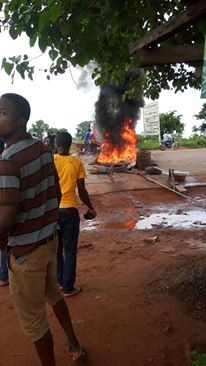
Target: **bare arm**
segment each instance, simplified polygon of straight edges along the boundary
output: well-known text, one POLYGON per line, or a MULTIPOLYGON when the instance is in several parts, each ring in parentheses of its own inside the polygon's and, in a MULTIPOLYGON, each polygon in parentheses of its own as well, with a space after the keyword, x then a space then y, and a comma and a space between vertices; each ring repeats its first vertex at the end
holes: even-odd
POLYGON ((61 195, 61 191, 59 183, 59 179, 58 174, 55 168, 55 184, 57 196, 58 201, 58 205, 60 204, 62 193, 61 195))
POLYGON ((92 204, 87 190, 85 186, 85 179, 83 178, 79 179, 78 178, 77 183, 78 193, 81 200, 90 210, 94 210, 94 208, 92 204))

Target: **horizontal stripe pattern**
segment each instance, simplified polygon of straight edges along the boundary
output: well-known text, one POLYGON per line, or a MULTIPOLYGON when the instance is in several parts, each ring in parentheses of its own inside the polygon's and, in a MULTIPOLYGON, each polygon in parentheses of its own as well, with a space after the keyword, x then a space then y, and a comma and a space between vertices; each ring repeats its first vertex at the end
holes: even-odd
POLYGON ((0 161, 0 204, 3 205, 16 205, 17 201, 18 203, 20 199, 20 170, 19 166, 16 162, 8 160, 7 160, 2 157, 0 161))
POLYGON ((21 198, 22 200, 27 199, 32 199, 38 195, 42 192, 46 190, 50 187, 54 186, 55 182, 55 180, 54 175, 50 176, 49 177, 42 180, 35 186, 30 188, 28 188, 22 192, 21 193, 21 198))
POLYGON ((14 155, 18 156, 18 153, 23 154, 25 149, 27 154, 29 153, 29 148, 34 146, 38 144, 38 140, 32 138, 28 135, 29 138, 27 138, 24 140, 22 140, 14 144, 13 144, 3 152, 2 157, 5 159, 11 159, 14 155))
POLYGON ((41 167, 41 171, 37 171, 37 172, 29 176, 30 179, 25 178, 21 179, 21 187, 22 191, 24 191, 28 188, 36 187, 43 179, 48 178, 48 176, 53 176, 54 174, 54 168, 53 161, 51 164, 47 164, 46 166, 41 167))
MULTIPOLYGON (((19 231, 21 234, 25 234, 27 233, 29 234, 33 232, 34 231, 38 230, 39 227, 42 228, 48 224, 52 223, 55 220, 56 216, 56 210, 52 210, 47 212, 42 216, 38 218, 34 219, 32 219, 23 223, 16 224, 14 228, 13 227, 12 235, 18 235, 19 231)), ((52 234, 51 232, 48 236, 51 234, 52 234)), ((20 244, 17 245, 21 245, 21 242, 20 244)))
POLYGON ((20 187, 20 182, 19 178, 18 178, 15 176, 9 176, 1 175, 0 178, 0 189, 10 188, 14 188, 19 189, 20 187))
POLYGON ((47 212, 51 210, 55 207, 57 203, 57 199, 55 198, 52 199, 47 201, 46 204, 44 203, 40 206, 30 209, 30 211, 25 212, 21 212, 17 217, 17 223, 24 223, 32 219, 38 218, 42 216, 47 212))
MULTIPOLYGON (((34 231, 29 234, 30 238, 30 244, 35 244, 39 242, 53 233, 57 228, 57 224, 56 222, 45 226, 40 230, 38 230, 34 231), (52 233, 50 234, 48 236, 48 233, 52 233)), ((27 245, 28 243, 28 234, 24 234, 16 236, 11 236, 9 239, 9 244, 10 246, 23 245, 27 245), (18 243, 20 244, 15 244, 18 243)))
POLYGON ((33 198, 29 199, 25 199, 21 202, 21 206, 22 212, 25 212, 30 210, 31 206, 31 201, 33 201, 32 203, 32 207, 34 208, 39 206, 47 200, 49 200, 56 196, 56 188, 55 186, 51 186, 53 187, 49 187, 45 192, 45 190, 40 193, 39 195, 35 196, 35 200, 34 202, 33 198))
POLYGON ((12 145, 3 152, 0 162, 0 205, 11 204, 12 199, 15 206, 18 202, 18 213, 16 223, 9 235, 9 246, 16 246, 27 245, 36 243, 49 236, 56 230, 58 214, 58 202, 57 195, 58 183, 52 155, 48 148, 41 142, 27 136, 24 140, 12 145))
POLYGON ((53 159, 53 158, 50 152, 46 152, 46 153, 41 154, 41 156, 25 165, 21 168, 21 179, 30 176, 39 171, 40 167, 42 167, 50 163, 52 163, 53 159))

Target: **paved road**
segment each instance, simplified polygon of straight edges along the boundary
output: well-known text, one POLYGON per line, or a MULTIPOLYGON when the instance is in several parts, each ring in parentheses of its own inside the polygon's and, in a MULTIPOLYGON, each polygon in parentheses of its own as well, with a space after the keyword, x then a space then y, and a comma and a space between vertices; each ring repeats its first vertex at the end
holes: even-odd
POLYGON ((160 168, 167 170, 170 168, 180 171, 186 171, 192 174, 206 174, 206 149, 179 149, 172 151, 169 150, 165 151, 152 151, 152 160, 156 162, 160 168))

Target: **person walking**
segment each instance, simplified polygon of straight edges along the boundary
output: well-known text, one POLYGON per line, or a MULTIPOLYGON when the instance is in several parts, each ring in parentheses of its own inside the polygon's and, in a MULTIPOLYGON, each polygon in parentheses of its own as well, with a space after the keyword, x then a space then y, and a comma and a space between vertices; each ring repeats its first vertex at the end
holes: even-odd
POLYGON ((19 319, 24 330, 34 344, 42 366, 56 366, 55 362, 52 336, 46 314, 46 302, 50 303, 56 316, 68 339, 68 351, 73 360, 82 359, 85 355, 84 349, 78 342, 72 325, 69 311, 59 289, 57 281, 56 262, 57 238, 56 234, 58 214, 58 206, 61 196, 58 180, 51 152, 42 142, 34 139, 26 131, 26 127, 30 114, 30 105, 25 98, 17 94, 9 93, 0 96, 0 135, 7 145, 0 160, 0 213, 0 249, 5 249, 8 244, 9 251, 9 275, 10 291, 19 319))
POLYGON ((96 212, 92 204, 88 193, 85 186, 85 171, 83 163, 75 157, 70 155, 69 151, 72 143, 72 136, 67 132, 61 132, 56 135, 55 144, 55 149, 54 160, 59 178, 62 196, 59 208, 59 220, 58 222, 60 230, 58 230, 59 240, 57 255, 57 268, 58 282, 65 295, 63 296, 72 296, 82 291, 79 287, 75 285, 76 275, 77 249, 79 233, 80 219, 78 209, 78 203, 76 193, 76 187, 77 187, 80 199, 87 206, 88 210, 84 217, 87 219, 94 219, 96 216, 96 212))
POLYGON ((91 128, 88 128, 88 129, 85 134, 84 141, 85 150, 87 153, 91 153, 92 152, 91 145, 91 128))

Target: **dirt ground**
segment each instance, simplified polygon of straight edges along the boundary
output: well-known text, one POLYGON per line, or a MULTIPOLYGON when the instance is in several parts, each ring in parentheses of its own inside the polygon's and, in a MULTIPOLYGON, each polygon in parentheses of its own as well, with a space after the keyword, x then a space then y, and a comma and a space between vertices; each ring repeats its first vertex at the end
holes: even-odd
MULTIPOLYGON (((205 223, 201 215, 206 210, 205 187, 189 189, 189 196, 197 199, 195 203, 188 202, 163 189, 148 189, 108 193, 92 197, 99 217, 93 222, 82 221, 78 258, 78 275, 77 282, 83 289, 82 293, 68 300, 76 330, 79 337, 88 350, 88 359, 86 365, 95 366, 188 366, 190 352, 195 343, 205 342, 206 313, 205 309, 206 291, 205 281, 206 275, 206 254, 205 223), (139 223, 150 218, 150 214, 162 214, 161 222, 146 229, 138 228, 139 223), (188 229, 183 219, 181 228, 175 227, 191 209, 197 210, 195 218, 190 222, 194 226, 188 229), (167 219, 176 214, 177 222, 172 227, 167 219)), ((10 297, 8 288, 1 288, 0 293, 0 325, 1 331, 0 354, 0 366, 39 366, 38 360, 32 346, 22 333, 10 297)), ((48 315, 54 337, 55 351, 58 366, 71 365, 65 351, 65 338, 51 311, 48 307, 48 315)))
POLYGON ((198 149, 189 149, 179 148, 176 150, 169 150, 163 151, 157 150, 152 152, 153 159, 157 161, 159 166, 163 169, 174 168, 172 169, 186 171, 194 174, 202 172, 205 173, 206 159, 206 148, 198 149))

